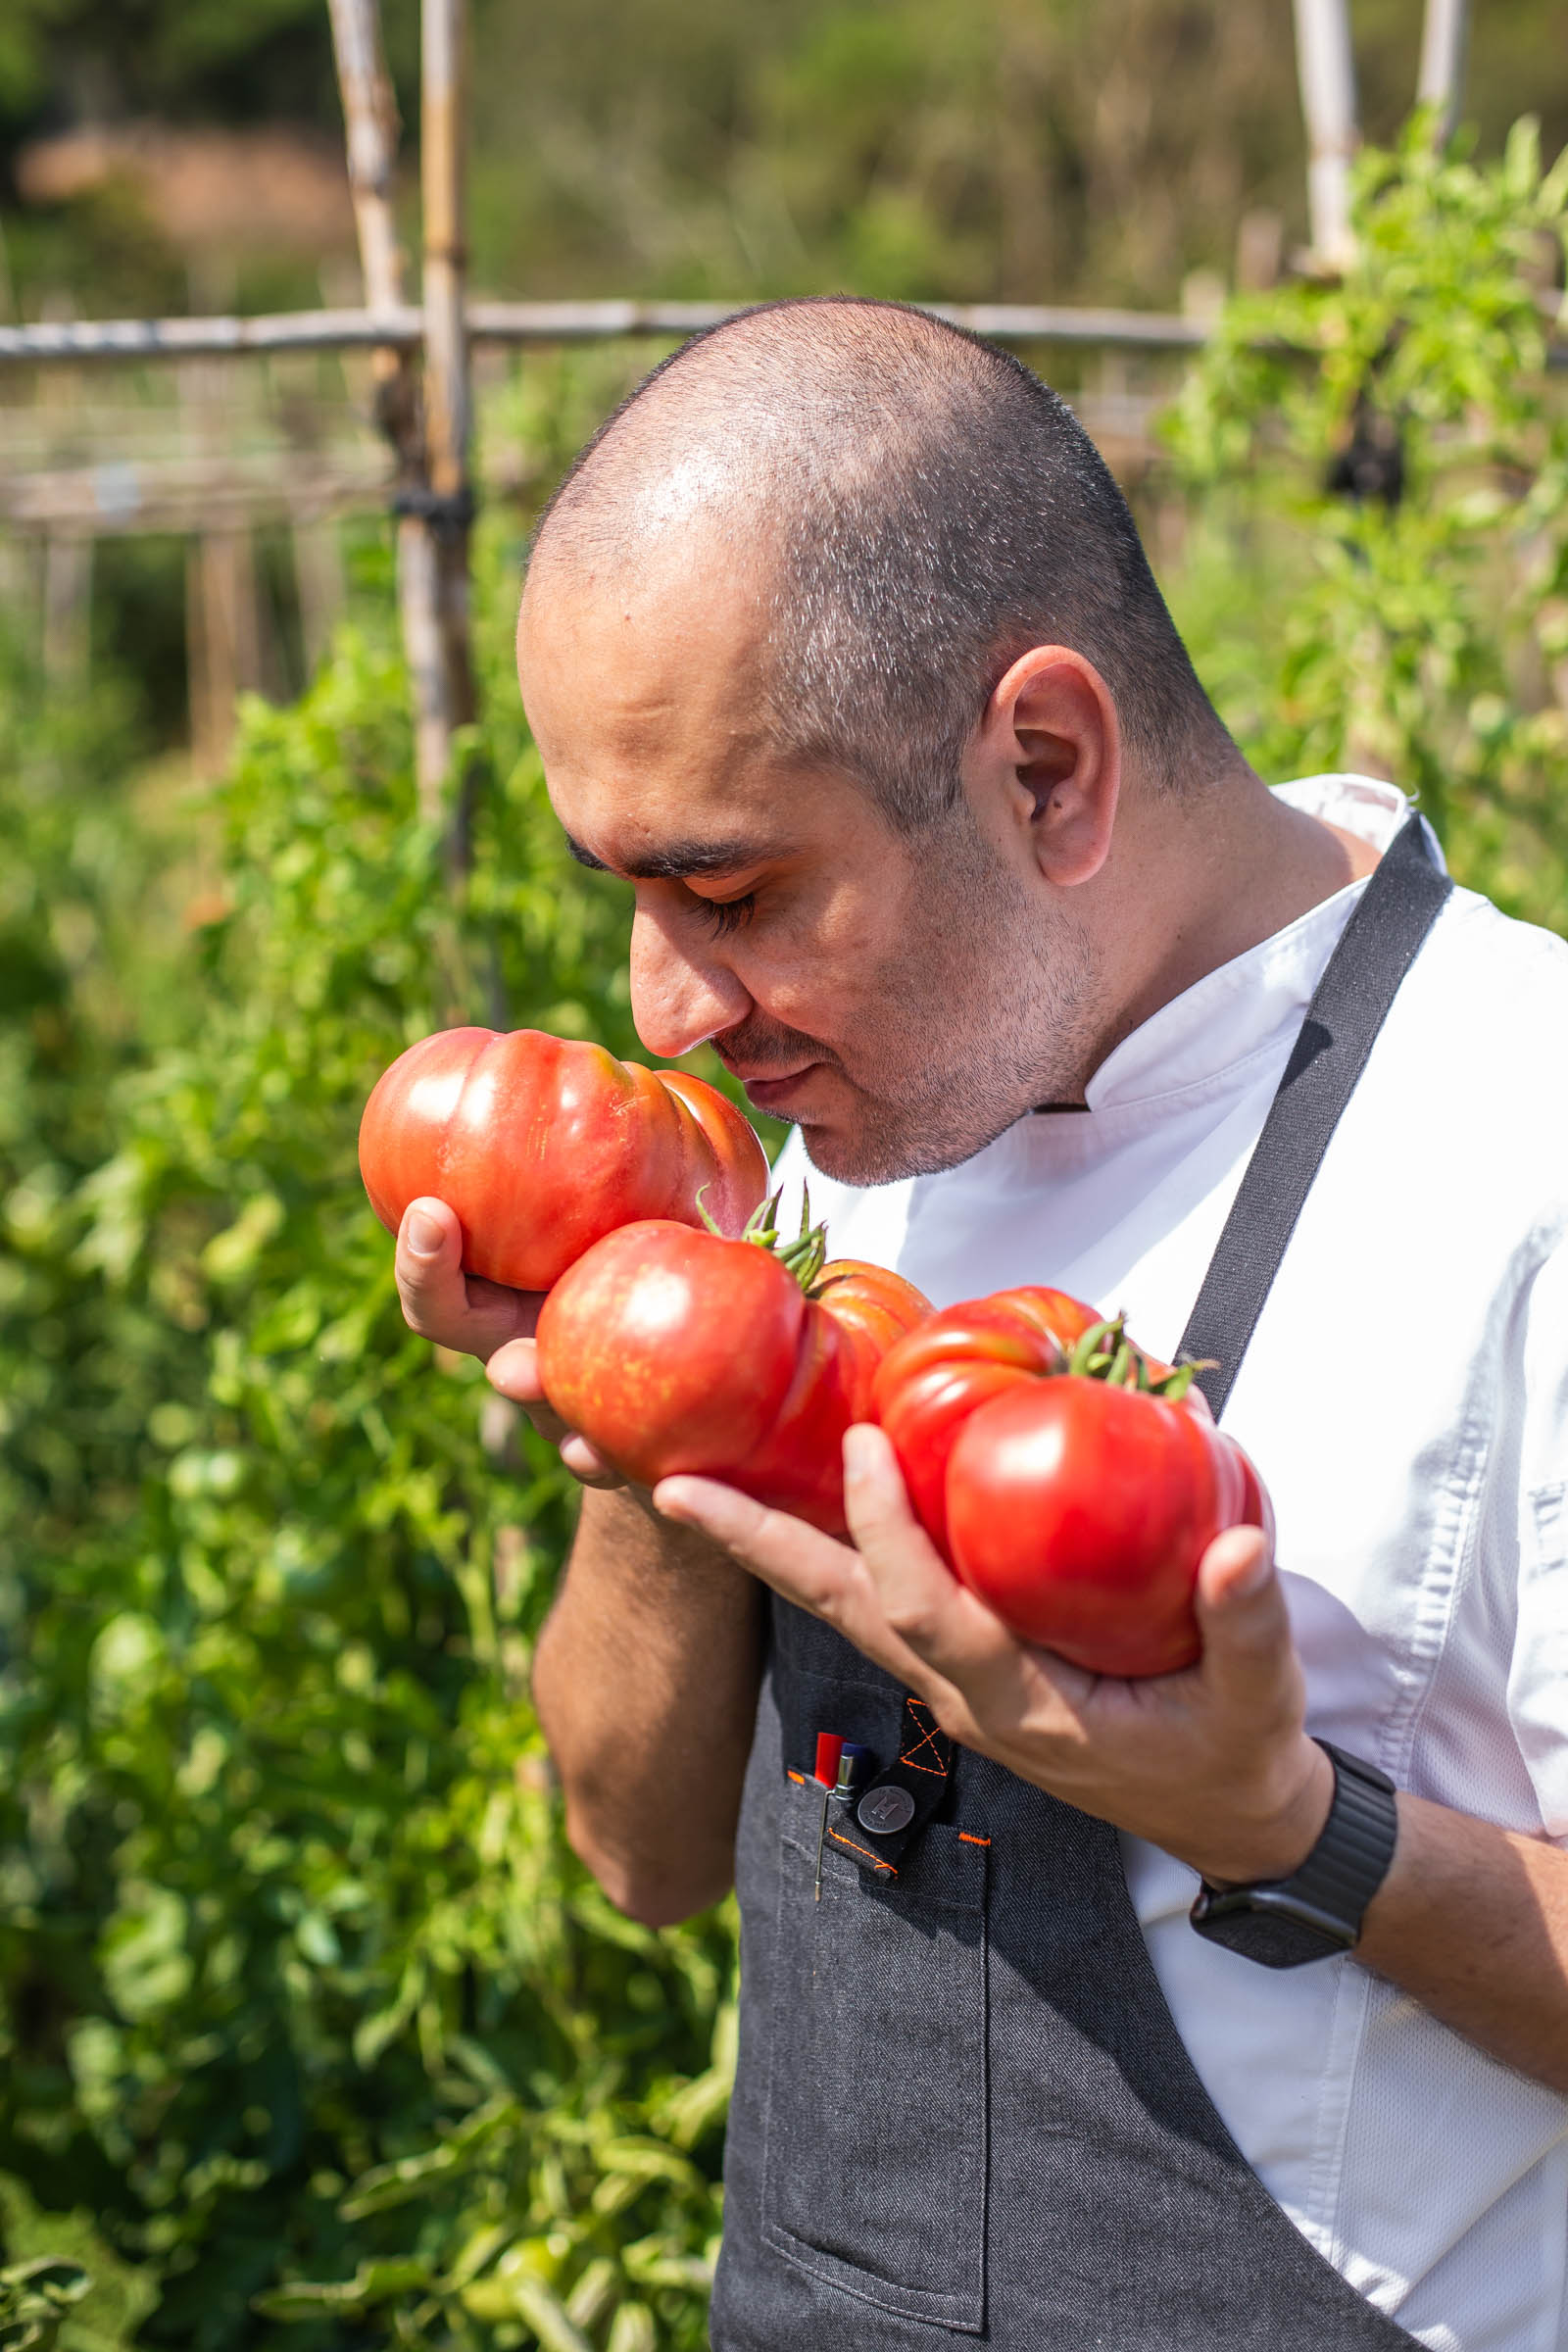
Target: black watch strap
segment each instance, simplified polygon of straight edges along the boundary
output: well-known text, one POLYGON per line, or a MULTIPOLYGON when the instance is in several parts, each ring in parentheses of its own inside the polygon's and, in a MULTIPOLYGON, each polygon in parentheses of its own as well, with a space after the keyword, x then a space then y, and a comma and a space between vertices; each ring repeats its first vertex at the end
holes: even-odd
POLYGON ((1320 1740, 1335 1768, 1335 1794, 1324 1830, 1300 1868, 1287 1879, 1220 1888, 1202 1886, 1189 1915, 1198 1934, 1267 1967, 1285 1969, 1350 1950, 1357 1940, 1366 1909, 1387 1875, 1396 1847, 1397 1821, 1394 1784, 1379 1769, 1320 1740))

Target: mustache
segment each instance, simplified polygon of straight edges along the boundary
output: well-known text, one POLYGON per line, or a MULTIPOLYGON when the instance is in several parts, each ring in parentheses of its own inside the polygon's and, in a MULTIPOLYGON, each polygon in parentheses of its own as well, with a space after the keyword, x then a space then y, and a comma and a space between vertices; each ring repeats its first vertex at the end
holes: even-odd
POLYGON ((808 1034, 780 1026, 754 1013, 709 1041, 723 1062, 743 1065, 754 1076, 765 1077, 770 1070, 797 1069, 806 1059, 837 1065, 838 1057, 833 1052, 808 1034))

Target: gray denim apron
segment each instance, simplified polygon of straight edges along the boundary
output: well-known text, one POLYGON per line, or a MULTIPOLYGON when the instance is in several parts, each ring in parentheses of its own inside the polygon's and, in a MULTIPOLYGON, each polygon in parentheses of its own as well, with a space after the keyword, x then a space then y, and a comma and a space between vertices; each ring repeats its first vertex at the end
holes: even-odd
MULTIPOLYGON (((898 1685, 818 1621, 777 1600, 737 1846, 742 1990, 740 2058, 727 2145, 725 2230, 710 2323, 714 2352, 916 2352, 950 2334, 1019 2352, 1391 2352, 1416 2340, 1366 2301, 1298 2231, 1248 2166, 1205 2092, 1165 2005, 1126 1886, 1116 1832, 974 1754, 951 1748, 898 1685), (822 1795, 809 1782, 816 1734, 827 1729, 867 1745, 918 1805, 900 1837, 876 1839, 836 1807, 813 1900, 822 1795)), ((1400 980, 1447 893, 1412 818, 1379 867, 1323 977, 1189 1326, 1190 1352, 1224 1355, 1218 1411, 1325 1147, 1400 980)))

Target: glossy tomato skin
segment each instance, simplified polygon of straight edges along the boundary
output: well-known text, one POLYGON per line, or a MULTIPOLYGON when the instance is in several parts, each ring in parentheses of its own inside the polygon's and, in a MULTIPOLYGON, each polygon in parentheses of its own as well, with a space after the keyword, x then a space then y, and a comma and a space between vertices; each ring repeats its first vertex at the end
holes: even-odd
POLYGON ((985 1403, 968 1418, 950 1450, 946 1496, 951 1559, 956 1575, 1018 1636, 1097 1674, 1135 1678, 1174 1672, 1195 1662, 1201 1647, 1192 1600, 1200 1556, 1217 1534, 1262 1506, 1262 1489, 1238 1446, 1187 1404, 1065 1374, 1037 1381, 985 1403))
POLYGON ((886 1353, 875 1379, 871 1403, 899 1457, 913 1507, 939 1550, 948 1556, 947 1473, 952 1448, 969 1416, 990 1399, 1012 1389, 1063 1371, 1069 1349, 1100 1318, 1093 1308, 1063 1293, 1040 1286, 1024 1286, 948 1308, 932 1316, 886 1353))
POLYGON ((713 1477, 836 1534, 843 1528, 842 1444, 845 1428, 867 1412, 871 1382, 884 1346, 929 1310, 923 1297, 894 1274, 850 1264, 825 1267, 809 1299, 787 1268, 766 1250, 661 1221, 627 1225, 596 1245, 560 1280, 542 1308, 537 1332, 541 1380, 552 1407, 626 1476, 647 1487, 679 1472, 713 1477))
POLYGON ((870 1418, 873 1382, 885 1351, 931 1313, 923 1294, 895 1273, 859 1261, 840 1260, 825 1265, 807 1303, 806 1335, 794 1382, 766 1439, 730 1476, 731 1484, 832 1534, 843 1533, 843 1434, 855 1423, 870 1418))
POLYGON ((412 1047, 382 1075, 367 1105, 360 1132, 361 1169, 374 1212, 395 1233, 411 1200, 428 1194, 449 1203, 461 1220, 466 1270, 519 1290, 546 1291, 584 1250, 620 1224, 658 1216, 699 1227, 698 1196, 723 1233, 739 1233, 765 1194, 768 1168, 760 1142, 744 1117, 715 1090, 686 1074, 618 1061, 601 1047, 527 1030, 503 1033, 472 1027, 440 1032, 412 1047))
POLYGON ((589 1438, 624 1475, 647 1487, 678 1470, 710 1475, 757 1452, 784 1405, 802 1349, 808 1301, 786 1268, 764 1250, 662 1220, 626 1224, 588 1250, 557 1284, 541 1309, 537 1332, 540 1377, 551 1405, 570 1427, 589 1438))

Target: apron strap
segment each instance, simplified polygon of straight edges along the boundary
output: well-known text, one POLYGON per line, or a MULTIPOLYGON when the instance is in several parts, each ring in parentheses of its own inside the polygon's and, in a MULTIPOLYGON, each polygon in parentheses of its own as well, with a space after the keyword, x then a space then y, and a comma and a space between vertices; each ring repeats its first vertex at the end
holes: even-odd
POLYGON ((1404 976, 1452 890, 1452 879, 1434 862, 1424 821, 1412 812, 1375 869, 1323 973, 1233 1203, 1177 1350, 1177 1360, 1215 1359, 1196 1381, 1219 1419, 1316 1174, 1404 976))

